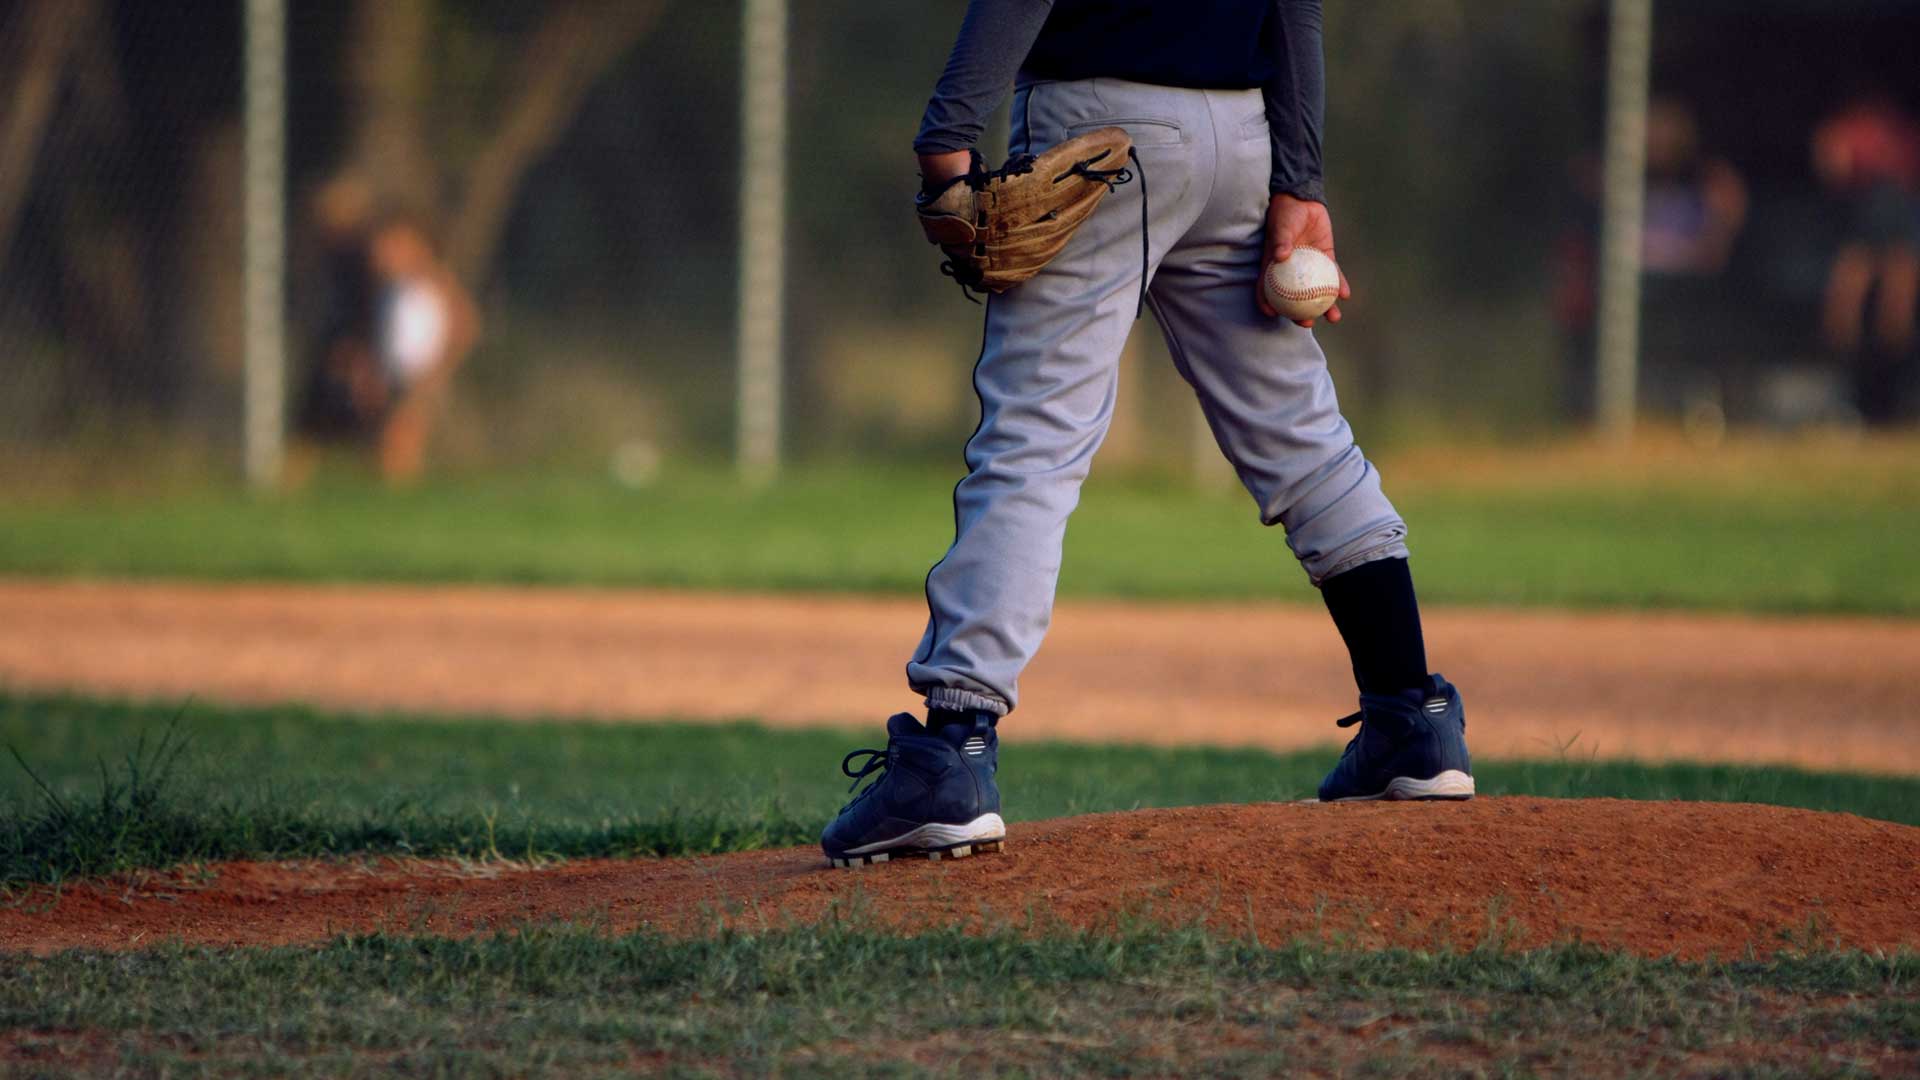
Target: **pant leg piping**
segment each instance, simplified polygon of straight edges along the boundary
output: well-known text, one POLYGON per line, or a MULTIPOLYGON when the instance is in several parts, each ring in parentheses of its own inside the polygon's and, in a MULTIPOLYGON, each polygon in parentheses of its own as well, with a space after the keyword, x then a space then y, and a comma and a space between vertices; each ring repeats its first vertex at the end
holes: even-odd
POLYGON ((952 490, 951 497, 954 538, 946 553, 932 565, 923 580, 923 596, 928 608, 930 629, 924 655, 918 650, 910 664, 923 664, 930 659, 939 639, 938 615, 931 593, 931 578, 944 563, 957 543, 960 527, 959 488, 972 474, 971 445, 985 425, 985 401, 978 382, 979 369, 984 360, 990 323, 993 294, 989 293, 984 305, 981 346, 971 373, 970 382, 976 398, 979 416, 974 430, 963 445, 963 464, 965 471, 952 490))
POLYGON ((1139 320, 1145 309, 1148 285, 1150 262, 1150 246, 1149 237, 1150 207, 1146 170, 1134 147, 1129 146, 1128 157, 1133 161, 1138 178, 1142 197, 1141 230, 1141 250, 1142 254, 1141 269, 1142 276, 1136 306, 1135 321, 1139 320))

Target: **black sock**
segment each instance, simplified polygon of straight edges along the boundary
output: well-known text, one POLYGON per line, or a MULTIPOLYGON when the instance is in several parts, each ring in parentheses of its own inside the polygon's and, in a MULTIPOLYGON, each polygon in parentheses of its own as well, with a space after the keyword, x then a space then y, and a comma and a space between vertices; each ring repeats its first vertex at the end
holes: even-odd
MULTIPOLYGON (((925 727, 931 732, 949 724, 961 724, 971 728, 977 717, 983 715, 982 711, 965 711, 930 707, 925 727)), ((997 719, 988 714, 984 714, 989 716, 989 726, 997 724, 997 719)))
POLYGON ((1402 557, 1368 562, 1326 580, 1321 585, 1323 599, 1349 651, 1356 680, 1363 693, 1384 694, 1424 686, 1428 673, 1420 617, 1407 560, 1402 557))

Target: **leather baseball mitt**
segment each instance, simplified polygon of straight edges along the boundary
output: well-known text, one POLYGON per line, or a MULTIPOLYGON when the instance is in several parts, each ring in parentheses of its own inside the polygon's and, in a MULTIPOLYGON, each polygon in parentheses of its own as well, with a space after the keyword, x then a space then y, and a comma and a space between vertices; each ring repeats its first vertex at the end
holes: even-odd
POLYGON ((1032 277, 1062 250, 1070 238, 1114 186, 1133 179, 1125 164, 1132 148, 1124 129, 1109 126, 1069 139, 1039 154, 1015 154, 999 170, 987 171, 976 152, 970 172, 916 197, 916 213, 927 238, 947 255, 941 272, 956 279, 971 296, 974 289, 1000 293, 1032 277))

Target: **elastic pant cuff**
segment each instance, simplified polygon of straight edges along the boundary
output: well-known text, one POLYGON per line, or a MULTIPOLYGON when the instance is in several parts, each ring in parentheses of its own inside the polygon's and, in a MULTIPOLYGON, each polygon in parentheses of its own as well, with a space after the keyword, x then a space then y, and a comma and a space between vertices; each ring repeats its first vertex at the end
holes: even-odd
POLYGON ((928 692, 924 702, 929 709, 945 709, 962 712, 983 711, 1002 718, 1009 713, 1010 707, 1004 702, 992 697, 964 689, 949 687, 939 687, 928 692))
POLYGON ((1367 563, 1392 558, 1410 558, 1410 551, 1405 541, 1406 531, 1404 525, 1398 525, 1388 530, 1386 539, 1357 553, 1343 555, 1337 562, 1332 562, 1319 567, 1313 566, 1306 567, 1312 584, 1318 588, 1328 579, 1367 563))

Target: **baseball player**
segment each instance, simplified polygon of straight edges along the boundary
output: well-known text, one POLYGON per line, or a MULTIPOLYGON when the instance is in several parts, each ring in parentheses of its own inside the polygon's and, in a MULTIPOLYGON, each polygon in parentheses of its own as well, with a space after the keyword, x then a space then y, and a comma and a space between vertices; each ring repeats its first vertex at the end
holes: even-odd
POLYGON ((1468 799, 1473 793, 1460 693, 1427 666, 1403 523, 1341 415, 1312 323, 1280 320, 1259 289, 1265 266, 1307 245, 1333 257, 1335 241, 1322 181, 1323 72, 1320 0, 972 0, 914 142, 924 186, 917 201, 922 227, 950 256, 944 272, 987 292, 984 340, 973 378, 982 417, 965 450, 968 473, 954 490, 955 540, 925 579, 929 622, 905 673, 929 712, 890 718, 886 749, 853 751, 841 767, 856 782, 879 773, 824 830, 822 848, 837 867, 912 855, 959 857, 1002 845, 995 727, 1018 703, 1018 678, 1048 629, 1067 521, 1113 412, 1120 351, 1142 307, 1152 312, 1215 437, 1269 526, 1276 524, 1324 600, 1351 655, 1361 709, 1338 724, 1361 727, 1319 789, 1320 799, 1468 799), (989 173, 973 147, 1011 88, 1011 162, 989 173))

